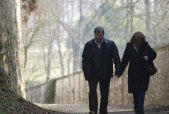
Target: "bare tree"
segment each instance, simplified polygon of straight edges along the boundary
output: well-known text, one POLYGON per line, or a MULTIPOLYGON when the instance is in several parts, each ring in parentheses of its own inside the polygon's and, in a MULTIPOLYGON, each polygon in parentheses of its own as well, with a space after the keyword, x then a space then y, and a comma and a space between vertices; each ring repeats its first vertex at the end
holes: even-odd
POLYGON ((25 84, 26 89, 27 88, 31 85, 32 85, 35 80, 41 77, 45 74, 45 72, 39 73, 41 74, 37 74, 35 73, 39 72, 40 69, 37 68, 37 64, 33 65, 33 66, 30 72, 29 73, 29 77, 26 79, 25 84), (34 75, 35 74, 37 75, 34 75))
MULTIPOLYGON (((60 62, 61 76, 64 76, 65 72, 64 74, 65 70, 64 69, 63 57, 61 49, 61 45, 60 38, 61 36, 60 35, 61 31, 59 25, 57 25, 58 27, 57 28, 57 32, 58 30, 56 37, 55 38, 57 43, 58 49, 58 51, 60 62)), ((56 35, 56 31, 55 29, 55 33, 56 35)))
POLYGON ((51 57, 53 49, 52 46, 53 48, 53 44, 54 38, 55 37, 51 38, 49 43, 47 52, 46 54, 44 50, 44 68, 46 72, 46 81, 48 82, 50 80, 51 66, 51 57))
POLYGON ((83 24, 84 19, 82 5, 83 5, 83 1, 81 0, 79 0, 79 9, 80 17, 78 23, 77 22, 76 26, 70 26, 70 24, 66 23, 61 20, 59 22, 64 29, 68 34, 70 37, 72 42, 73 56, 73 72, 75 72, 80 68, 81 52, 82 42, 85 37, 85 36, 97 23, 105 13, 106 12, 109 10, 109 7, 106 7, 108 3, 108 0, 105 0, 94 13, 94 14, 91 18, 87 23, 88 24, 83 25, 84 26, 84 30, 82 30, 82 22, 83 24))
POLYGON ((151 10, 150 1, 149 0, 145 0, 145 4, 146 16, 146 35, 150 41, 150 36, 151 30, 150 29, 151 19, 151 15, 150 8, 151 10))

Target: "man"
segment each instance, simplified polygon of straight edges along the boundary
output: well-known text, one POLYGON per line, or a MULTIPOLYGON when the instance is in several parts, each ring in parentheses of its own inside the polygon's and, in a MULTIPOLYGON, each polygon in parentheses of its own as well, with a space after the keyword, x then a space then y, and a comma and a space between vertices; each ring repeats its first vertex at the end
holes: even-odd
POLYGON ((117 48, 114 42, 105 38, 104 37, 104 29, 101 27, 96 27, 94 30, 94 32, 95 38, 87 42, 85 45, 82 56, 82 67, 84 74, 85 78, 88 82, 89 86, 89 107, 90 111, 89 114, 96 114, 98 109, 98 105, 97 92, 96 92, 98 81, 100 85, 101 97, 100 109, 99 110, 100 114, 107 114, 108 99, 110 80, 110 78, 113 77, 113 62, 114 60, 116 70, 115 75, 118 76, 119 76, 120 62, 119 53, 117 48))

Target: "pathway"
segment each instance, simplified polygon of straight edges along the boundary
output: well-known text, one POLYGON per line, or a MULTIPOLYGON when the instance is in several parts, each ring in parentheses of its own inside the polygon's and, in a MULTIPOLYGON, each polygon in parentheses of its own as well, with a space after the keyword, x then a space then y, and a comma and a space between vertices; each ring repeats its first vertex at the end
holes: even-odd
MULTIPOLYGON (((88 114, 89 111, 88 106, 89 105, 83 104, 39 104, 37 103, 35 104, 46 109, 53 110, 59 112, 63 112, 69 114, 88 114)), ((108 111, 109 113, 107 114, 134 114, 133 109, 131 105, 125 106, 109 105, 108 107, 108 111)), ((169 114, 169 106, 165 107, 149 107, 145 109, 145 114, 169 114)))

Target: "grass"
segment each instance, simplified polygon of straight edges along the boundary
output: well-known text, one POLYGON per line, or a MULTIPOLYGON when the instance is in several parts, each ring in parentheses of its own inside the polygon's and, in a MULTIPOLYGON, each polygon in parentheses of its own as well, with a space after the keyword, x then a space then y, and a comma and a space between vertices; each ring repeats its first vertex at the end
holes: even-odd
POLYGON ((0 114, 2 114, 6 112, 18 113, 17 112, 17 111, 19 108, 18 102, 17 101, 20 97, 14 93, 10 91, 6 88, 2 88, 2 85, 0 88, 0 112, 1 110, 0 114))

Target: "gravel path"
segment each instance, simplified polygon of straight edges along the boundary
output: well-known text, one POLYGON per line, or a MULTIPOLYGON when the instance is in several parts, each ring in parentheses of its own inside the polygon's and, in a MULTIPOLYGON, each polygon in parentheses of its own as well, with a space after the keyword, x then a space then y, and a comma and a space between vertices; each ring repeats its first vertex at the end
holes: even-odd
MULTIPOLYGON (((68 114, 88 114, 89 111, 88 106, 89 105, 83 104, 64 104, 66 105, 58 104, 35 104, 37 105, 44 108, 49 110, 53 110, 58 112, 62 112, 68 114)), ((133 109, 131 105, 125 106, 109 105, 108 107, 108 111, 109 113, 107 114, 134 114, 133 109)), ((145 110, 145 114, 169 114, 169 106, 165 106, 167 107, 147 107, 145 110)))

